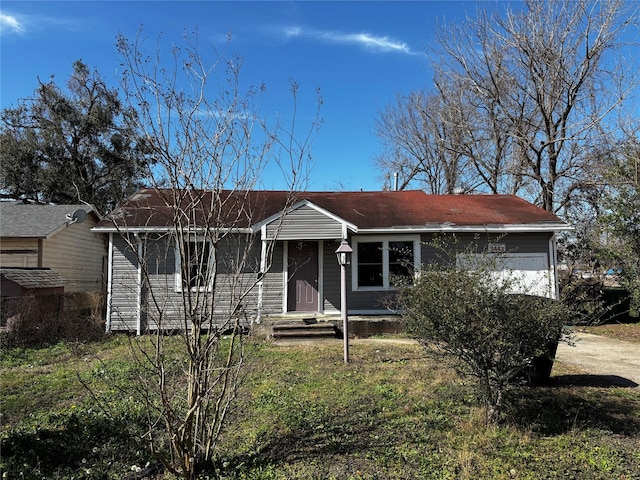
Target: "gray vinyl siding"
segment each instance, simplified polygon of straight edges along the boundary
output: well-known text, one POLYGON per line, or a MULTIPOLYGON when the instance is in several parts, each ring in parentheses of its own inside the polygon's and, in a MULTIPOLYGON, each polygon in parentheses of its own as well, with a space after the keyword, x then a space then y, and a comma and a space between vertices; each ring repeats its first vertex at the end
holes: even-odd
MULTIPOLYGON (((491 234, 476 235, 472 234, 456 234, 457 244, 451 251, 463 251, 473 245, 477 247, 477 252, 485 252, 489 243, 504 243, 507 253, 525 254, 532 253, 545 253, 550 265, 552 260, 548 258, 550 233, 511 233, 503 236, 491 234)), ((369 312, 373 311, 386 312, 385 304, 392 290, 365 291, 352 291, 351 266, 347 271, 348 297, 348 307, 350 312, 369 312)), ((444 260, 443 252, 432 245, 434 237, 430 234, 422 234, 421 239, 421 264, 444 260)), ((325 288, 327 288, 327 282, 325 278, 325 288)), ((337 282, 339 286, 339 276, 337 282)), ((339 303, 339 293, 337 297, 339 303)), ((329 291, 325 290, 325 294, 329 291)))
MULTIPOLYGON (((456 234, 457 245, 452 247, 452 251, 464 251, 465 249, 472 248, 478 253, 485 252, 489 243, 501 243, 505 245, 506 253, 522 254, 537 253, 544 253, 548 255, 549 251, 549 242, 551 238, 551 233, 511 233, 506 235, 488 234, 475 235, 473 234, 456 234)), ((422 243, 421 255, 422 263, 425 264, 430 262, 437 261, 443 257, 443 252, 433 247, 432 243, 434 238, 432 235, 422 235, 421 239, 422 243)), ((448 238, 444 236, 440 238, 448 238)))
POLYGON ((384 306, 385 300, 388 297, 390 290, 366 291, 352 291, 351 274, 351 268, 348 268, 347 272, 348 296, 347 294, 348 304, 348 309, 351 313, 353 311, 368 312, 374 310, 382 312, 386 310, 384 306))
MULTIPOLYGON (((323 275, 323 293, 324 291, 323 306, 323 310, 340 310, 341 305, 340 292, 341 284, 340 267, 337 261, 335 251, 339 244, 335 242, 325 242, 323 252, 323 264, 324 268, 323 275)), ((347 274, 347 281, 350 291, 350 276, 347 274)), ((349 300, 349 292, 347 297, 349 300)))
POLYGON ((143 330, 154 330, 159 329, 168 330, 184 328, 182 320, 183 305, 182 296, 177 290, 176 285, 177 276, 176 263, 176 252, 173 241, 166 235, 151 235, 146 237, 144 249, 146 273, 142 301, 142 308, 143 330))
MULTIPOLYGON (((341 305, 341 279, 340 267, 336 260, 335 250, 339 247, 337 243, 326 242, 324 250, 324 279, 323 283, 324 291, 324 309, 340 311, 341 305)), ((347 292, 347 303, 349 311, 361 311, 383 310, 383 299, 387 292, 383 290, 379 291, 354 291, 352 287, 352 271, 353 264, 347 266, 346 274, 347 292)), ((349 241, 352 245, 354 241, 349 241)))
POLYGON ((342 224, 339 222, 316 210, 307 205, 305 205, 287 214, 281 223, 277 220, 266 226, 268 238, 273 238, 277 232, 277 240, 330 239, 338 239, 342 237, 342 224))
POLYGON ((281 314, 283 310, 284 278, 283 260, 284 250, 284 242, 275 242, 271 259, 270 265, 263 278, 263 283, 262 312, 267 315, 272 314, 281 314))
POLYGON ((110 304, 110 328, 114 331, 136 331, 138 314, 137 309, 139 287, 138 282, 138 265, 137 256, 135 252, 122 236, 114 235, 112 253, 112 268, 110 304))
MULTIPOLYGON (((178 283, 178 276, 175 244, 170 237, 152 234, 146 237, 143 246, 145 260, 141 298, 141 330, 172 330, 185 328, 185 299, 190 298, 192 302, 212 306, 217 326, 225 325, 234 314, 240 316, 242 323, 248 323, 257 315, 258 297, 257 279, 260 268, 260 241, 254 241, 250 246, 245 235, 231 235, 219 243, 215 290, 183 292, 178 283), (244 248, 248 248, 247 257, 243 259, 244 248)), ((135 331, 137 327, 137 264, 135 256, 122 237, 115 235, 114 240, 112 291, 112 330, 124 330, 135 331)))
MULTIPOLYGON (((142 292, 142 330, 161 328, 166 330, 183 328, 183 294, 177 286, 176 249, 170 238, 157 235, 148 237, 144 247, 147 273, 142 292)), ((248 258, 242 268, 238 269, 249 237, 242 235, 228 236, 224 247, 219 250, 217 281, 214 302, 214 312, 222 322, 228 316, 229 308, 235 308, 239 301, 242 320, 250 323, 257 315, 259 289, 257 283, 260 264, 261 242, 256 237, 250 248, 248 258)), ((121 237, 114 235, 111 310, 111 329, 136 331, 138 293, 136 256, 121 237)), ((283 313, 283 301, 286 284, 284 278, 284 241, 275 241, 267 270, 262 277, 262 313, 276 315, 283 313)), ((474 242, 478 243, 480 251, 484 251, 488 243, 504 243, 508 253, 548 253, 551 235, 547 233, 531 234, 510 234, 498 239, 495 235, 475 236, 471 234, 457 235, 458 249, 462 250, 474 242)), ((322 308, 326 311, 340 310, 340 269, 335 257, 336 241, 324 241, 322 252, 323 277, 323 290, 322 308)), ((347 291, 349 312, 386 312, 385 303, 392 291, 352 291, 352 266, 347 266, 347 291)), ((421 261, 426 263, 438 258, 439 252, 428 243, 434 238, 429 233, 421 236, 421 261)), ((211 299, 211 292, 198 292, 206 297, 211 299)), ((325 223, 328 217, 322 216, 325 223)))

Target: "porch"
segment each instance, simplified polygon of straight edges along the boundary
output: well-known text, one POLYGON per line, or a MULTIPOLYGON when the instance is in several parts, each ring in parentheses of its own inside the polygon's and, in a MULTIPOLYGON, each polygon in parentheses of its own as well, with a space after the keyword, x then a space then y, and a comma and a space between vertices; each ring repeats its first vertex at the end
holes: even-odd
MULTIPOLYGON (((260 323, 253 326, 253 334, 278 340, 287 339, 299 339, 342 338, 343 330, 341 315, 307 314, 275 315, 265 316, 260 323)), ((400 317, 395 315, 361 315, 349 317, 349 338, 364 338, 378 335, 403 333, 404 329, 400 317)))

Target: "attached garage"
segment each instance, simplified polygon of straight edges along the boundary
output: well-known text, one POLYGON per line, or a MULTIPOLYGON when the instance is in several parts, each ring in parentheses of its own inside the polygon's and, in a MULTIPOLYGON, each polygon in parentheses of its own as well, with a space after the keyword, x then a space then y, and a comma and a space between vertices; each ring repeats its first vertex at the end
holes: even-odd
POLYGON ((545 253, 527 253, 519 254, 515 253, 495 254, 458 254, 457 259, 458 268, 476 269, 480 266, 494 270, 494 278, 498 281, 506 279, 513 283, 513 293, 521 293, 546 297, 556 298, 556 290, 553 271, 554 266, 549 261, 549 255, 545 253))

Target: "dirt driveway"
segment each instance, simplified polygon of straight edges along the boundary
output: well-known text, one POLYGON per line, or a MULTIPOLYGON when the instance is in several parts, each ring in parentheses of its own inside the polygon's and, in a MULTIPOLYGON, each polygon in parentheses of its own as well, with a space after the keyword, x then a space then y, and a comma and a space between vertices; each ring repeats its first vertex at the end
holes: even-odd
POLYGON ((556 361, 560 363, 575 367, 592 377, 593 383, 598 383, 638 388, 640 384, 640 344, 613 339, 602 336, 584 333, 576 333, 574 340, 575 346, 571 346, 565 343, 560 343, 556 356, 556 361))

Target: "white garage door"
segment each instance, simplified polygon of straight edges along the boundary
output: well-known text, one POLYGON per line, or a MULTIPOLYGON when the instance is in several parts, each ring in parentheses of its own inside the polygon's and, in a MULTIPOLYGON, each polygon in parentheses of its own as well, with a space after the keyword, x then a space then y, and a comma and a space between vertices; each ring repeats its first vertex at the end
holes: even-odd
MULTIPOLYGON (((495 278, 499 280, 507 278, 513 281, 514 288, 512 293, 522 293, 547 297, 552 297, 554 291, 551 273, 546 253, 538 254, 499 254, 489 260, 488 264, 495 268, 495 278)), ((481 258, 485 256, 481 254, 466 254, 457 256, 457 268, 475 269, 479 265, 488 265, 481 258)))

